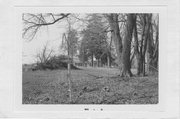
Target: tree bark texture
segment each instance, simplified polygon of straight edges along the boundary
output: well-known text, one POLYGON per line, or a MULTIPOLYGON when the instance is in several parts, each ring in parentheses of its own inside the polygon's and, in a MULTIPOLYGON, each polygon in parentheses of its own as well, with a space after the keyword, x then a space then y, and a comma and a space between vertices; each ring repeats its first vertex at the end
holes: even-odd
POLYGON ((132 76, 131 67, 130 54, 131 56, 130 50, 131 52, 131 47, 132 35, 134 27, 136 21, 136 17, 135 14, 127 14, 127 20, 125 30, 125 34, 123 46, 122 59, 122 72, 121 76, 129 77, 132 76))
MULTIPOLYGON (((135 42, 135 46, 134 48, 136 56, 137 62, 137 75, 141 75, 145 76, 145 65, 146 61, 145 60, 146 50, 149 49, 148 52, 150 52, 150 48, 151 49, 149 45, 151 43, 150 39, 151 41, 150 36, 150 31, 151 19, 152 15, 150 14, 143 14, 141 17, 143 18, 141 19, 143 24, 142 25, 142 34, 140 42, 140 45, 139 42, 137 32, 137 26, 135 22, 134 36, 135 42)), ((146 55, 148 56, 147 58, 147 60, 149 56, 150 58, 150 54, 146 55)))
POLYGON ((121 72, 122 64, 121 58, 122 56, 122 47, 123 49, 122 43, 122 39, 120 35, 120 33, 118 21, 118 14, 111 14, 109 15, 108 16, 108 21, 110 25, 110 27, 112 31, 111 34, 112 32, 111 36, 112 34, 112 38, 114 42, 117 55, 118 65, 118 66, 121 72))

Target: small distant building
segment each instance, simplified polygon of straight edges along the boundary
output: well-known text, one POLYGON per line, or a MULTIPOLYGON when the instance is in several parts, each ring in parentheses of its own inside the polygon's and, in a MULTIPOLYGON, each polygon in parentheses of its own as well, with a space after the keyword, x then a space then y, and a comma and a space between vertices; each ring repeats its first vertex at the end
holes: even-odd
POLYGON ((83 64, 79 59, 78 57, 74 57, 73 60, 73 64, 76 66, 83 66, 83 64))

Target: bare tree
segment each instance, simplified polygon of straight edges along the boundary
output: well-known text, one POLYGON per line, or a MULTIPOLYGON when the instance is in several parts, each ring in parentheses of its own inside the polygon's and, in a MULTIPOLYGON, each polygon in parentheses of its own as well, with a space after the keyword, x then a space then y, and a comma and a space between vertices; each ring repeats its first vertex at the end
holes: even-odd
POLYGON ((37 64, 44 64, 51 58, 53 51, 53 49, 50 49, 49 51, 48 47, 48 43, 47 42, 45 46, 44 44, 42 51, 41 50, 38 54, 37 52, 36 58, 37 60, 37 64))
POLYGON ((69 13, 65 14, 62 13, 58 14, 46 13, 42 14, 44 13, 35 14, 27 13, 23 13, 22 18, 24 27, 23 25, 23 32, 22 37, 25 39, 27 39, 31 41, 35 36, 38 31, 41 27, 50 25, 54 24, 67 17, 70 15, 69 13))
POLYGON ((64 38, 65 32, 63 35, 63 39, 61 45, 61 49, 65 49, 64 50, 69 52, 69 56, 71 57, 71 62, 73 65, 73 61, 74 55, 76 55, 78 48, 78 34, 76 30, 72 27, 73 23, 71 23, 71 21, 67 19, 68 25, 67 31, 66 34, 68 42, 68 45, 66 39, 64 38))

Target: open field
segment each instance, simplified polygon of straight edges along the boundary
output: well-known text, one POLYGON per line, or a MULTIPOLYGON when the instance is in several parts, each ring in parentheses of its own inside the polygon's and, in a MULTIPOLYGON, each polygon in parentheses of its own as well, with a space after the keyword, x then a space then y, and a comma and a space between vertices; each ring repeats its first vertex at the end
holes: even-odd
MULTIPOLYGON (((158 104, 158 80, 157 76, 139 77, 123 78, 118 76, 118 69, 110 68, 79 68, 82 70, 72 70, 72 79, 73 83, 72 92, 72 98, 73 104, 158 104)), ((67 75, 67 70, 53 70, 51 71, 31 71, 23 72, 23 95, 22 100, 23 98, 23 104, 69 104, 68 86, 67 75)))

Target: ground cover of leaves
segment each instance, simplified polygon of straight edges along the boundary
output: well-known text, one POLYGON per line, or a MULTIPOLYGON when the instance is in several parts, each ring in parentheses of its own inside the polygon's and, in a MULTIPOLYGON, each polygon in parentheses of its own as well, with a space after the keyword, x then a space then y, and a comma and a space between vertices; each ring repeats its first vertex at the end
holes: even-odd
POLYGON ((81 68, 81 70, 72 70, 72 79, 73 83, 72 92, 72 102, 69 102, 68 82, 67 79, 67 70, 40 71, 31 71, 23 72, 23 81, 22 83, 23 87, 22 91, 23 95, 22 100, 23 104, 158 104, 158 75, 151 75, 143 77, 139 77, 135 76, 128 78, 123 78, 118 76, 119 72, 118 69, 112 68, 81 68))

